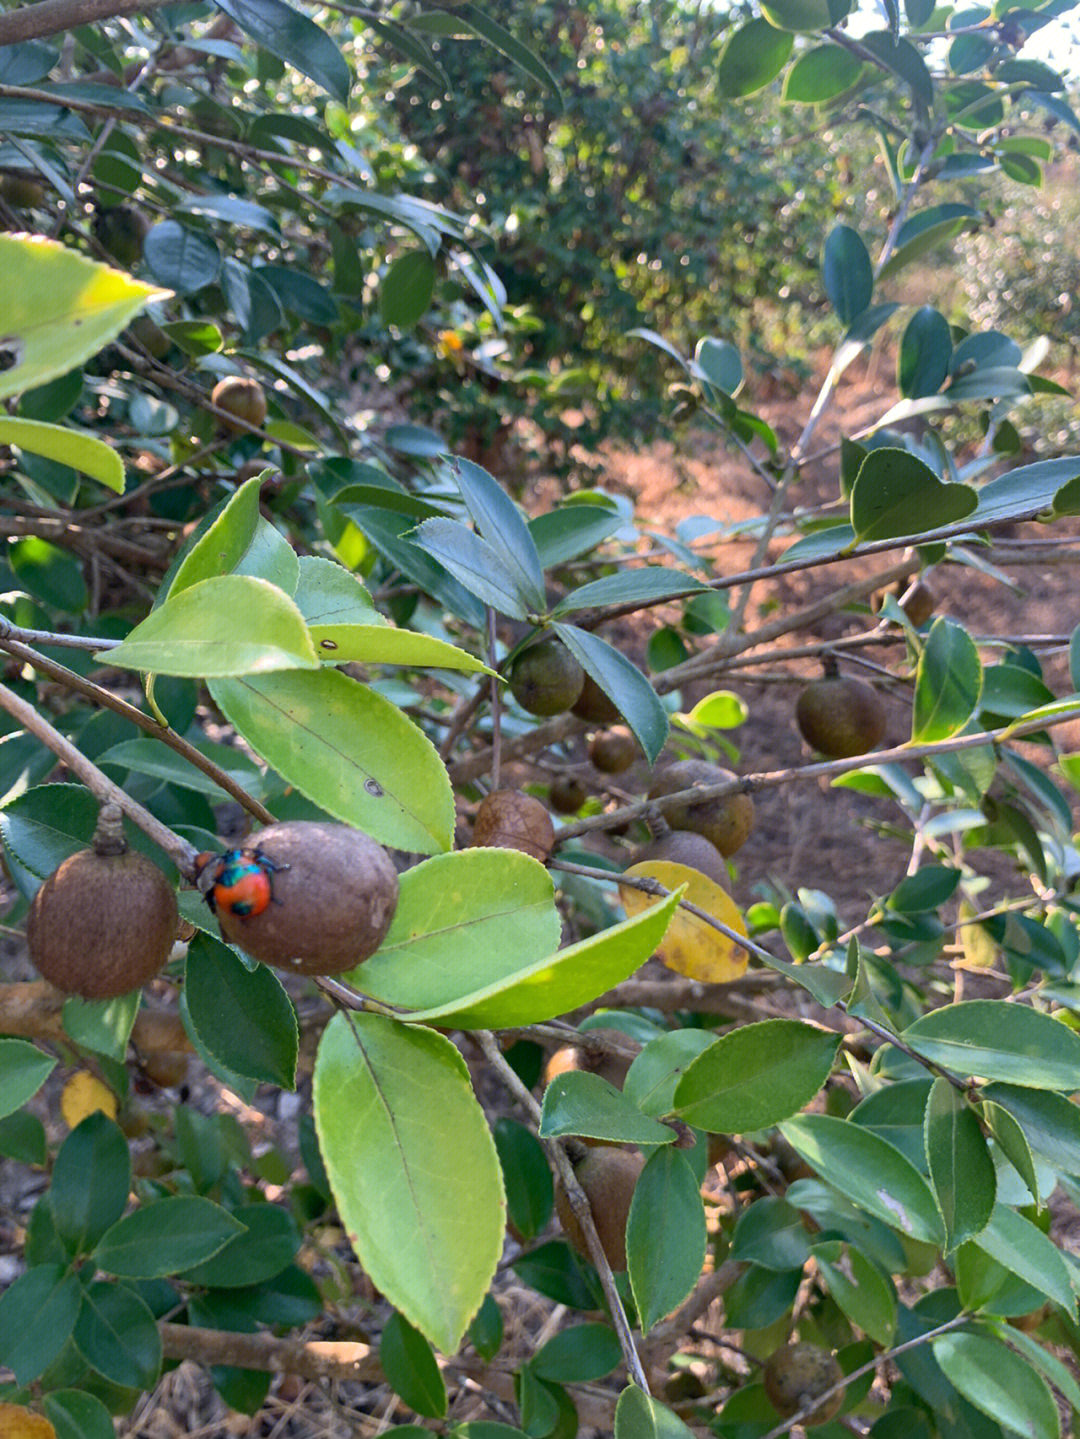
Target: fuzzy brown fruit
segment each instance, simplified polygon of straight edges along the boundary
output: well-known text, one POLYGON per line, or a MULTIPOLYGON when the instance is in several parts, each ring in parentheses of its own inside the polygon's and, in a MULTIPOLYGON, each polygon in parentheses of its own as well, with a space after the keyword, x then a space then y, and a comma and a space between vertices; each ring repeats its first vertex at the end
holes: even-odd
MULTIPOLYGON (((261 427, 267 417, 267 403, 265 393, 257 380, 241 376, 227 376, 216 383, 211 394, 211 402, 215 406, 249 425, 261 427)), ((218 423, 221 431, 231 434, 247 433, 245 426, 219 418, 218 423)))
MULTIPOLYGON (((753 799, 747 794, 733 793, 699 802, 685 801, 663 809, 664 817, 673 830, 691 831, 704 837, 726 857, 733 855, 747 840, 754 826, 755 810, 753 799)), ((712 785, 735 780, 734 772, 701 759, 687 759, 666 765, 658 771, 648 792, 650 800, 701 785, 712 785)))
POLYGON ((544 1068, 542 1079, 545 1089, 558 1075, 569 1072, 584 1072, 595 1073, 617 1088, 621 1089, 632 1060, 627 1056, 570 1045, 565 1045, 554 1051, 549 1057, 544 1068))
POLYGON ((911 624, 916 627, 920 627, 930 619, 936 606, 936 597, 930 587, 920 579, 910 589, 900 603, 911 624))
POLYGON ((92 847, 67 858, 36 892, 27 921, 27 942, 31 960, 43 977, 65 992, 89 999, 113 998, 139 988, 157 974, 167 962, 177 933, 178 911, 174 889, 160 869, 147 857, 129 850, 123 837, 121 813, 117 805, 106 804, 102 808, 92 847))
POLYGON ((544 863, 550 854, 554 844, 554 828, 548 811, 540 801, 517 790, 506 789, 495 791, 484 799, 479 807, 474 825, 472 846, 509 848, 519 850, 544 863))
POLYGON ((633 864, 656 860, 684 865, 701 873, 725 890, 730 892, 731 878, 724 858, 716 846, 702 835, 692 831, 673 830, 634 852, 633 864))
POLYGON ((588 796, 588 791, 578 778, 568 775, 561 775, 552 780, 549 790, 549 802, 551 809, 560 814, 574 814, 581 808, 588 796))
POLYGON ((629 729, 620 726, 599 733, 593 736, 589 746, 589 758, 595 768, 602 773, 611 774, 622 773, 633 764, 639 754, 639 748, 629 729))
POLYGON ((509 687, 518 704, 529 713, 539 717, 550 717, 568 711, 580 697, 585 677, 582 667, 558 639, 546 638, 524 650, 513 665, 509 675, 509 687))
POLYGON ((620 713, 610 698, 590 676, 586 674, 579 697, 571 707, 571 711, 575 716, 593 724, 612 724, 620 718, 620 713))
MULTIPOLYGON (((795 1343, 774 1351, 766 1363, 763 1375, 765 1391, 774 1408, 783 1418, 791 1418, 845 1377, 835 1356, 818 1346, 808 1343, 795 1343)), ((800 1422, 807 1428, 820 1426, 830 1421, 841 1408, 844 1396, 841 1389, 814 1409, 800 1422)))
POLYGON ((217 915, 223 935, 257 960, 298 974, 319 975, 340 973, 362 962, 379 948, 393 918, 399 895, 398 874, 384 849, 364 833, 344 825, 299 821, 278 824, 252 834, 245 845, 276 866, 271 875, 272 900, 261 912, 240 916, 218 906, 217 915))
POLYGON ((0 177, 0 197, 16 209, 34 208, 41 205, 45 198, 45 189, 41 182, 33 176, 24 172, 6 174, 0 177))
POLYGON ((142 255, 145 238, 150 228, 150 222, 145 214, 134 205, 123 204, 114 207, 99 209, 94 216, 93 232, 100 245, 119 265, 129 268, 137 263, 142 255))
POLYGON ((796 707, 796 720, 802 736, 811 747, 829 758, 848 758, 863 754, 874 748, 883 738, 886 727, 886 713, 882 702, 874 689, 864 681, 846 676, 828 675, 809 683, 799 695, 796 707))
MULTIPOLYGON (((633 1193, 645 1161, 642 1155, 611 1147, 592 1146, 574 1167, 575 1175, 588 1200, 602 1249, 613 1272, 626 1271, 626 1230, 633 1193)), ((565 1188, 557 1182, 555 1188, 555 1207, 561 1225, 571 1245, 586 1258, 590 1257, 584 1231, 572 1209, 565 1188)))

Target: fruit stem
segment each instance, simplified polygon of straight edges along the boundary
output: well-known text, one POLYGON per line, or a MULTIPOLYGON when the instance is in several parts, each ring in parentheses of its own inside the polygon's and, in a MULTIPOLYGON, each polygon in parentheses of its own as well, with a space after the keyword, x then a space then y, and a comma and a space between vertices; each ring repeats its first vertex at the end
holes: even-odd
POLYGON ((128 845, 123 832, 123 813, 119 805, 111 800, 101 805, 97 822, 92 839, 93 851, 100 857, 118 856, 127 853, 128 845))

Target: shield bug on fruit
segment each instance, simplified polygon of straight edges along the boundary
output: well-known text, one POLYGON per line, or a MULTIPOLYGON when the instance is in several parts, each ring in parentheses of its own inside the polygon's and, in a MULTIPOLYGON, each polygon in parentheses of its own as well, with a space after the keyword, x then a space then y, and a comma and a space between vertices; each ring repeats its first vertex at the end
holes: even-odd
POLYGON ((204 852, 197 855, 194 862, 196 885, 213 912, 223 911, 241 918, 260 914, 273 902, 272 873, 289 867, 274 862, 259 849, 234 848, 221 854, 204 852))

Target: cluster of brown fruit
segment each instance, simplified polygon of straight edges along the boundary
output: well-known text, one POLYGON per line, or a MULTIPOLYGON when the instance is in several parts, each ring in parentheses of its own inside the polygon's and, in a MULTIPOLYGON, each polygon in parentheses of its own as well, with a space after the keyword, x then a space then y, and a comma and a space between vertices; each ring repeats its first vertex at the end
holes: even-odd
MULTIPOLYGON (((721 796, 697 801, 686 799, 660 808, 669 830, 636 854, 635 863, 658 860, 681 864, 697 870, 726 889, 730 882, 725 860, 735 854, 745 843, 753 829, 756 808, 750 795, 735 791, 721 796)), ((656 800, 695 788, 733 782, 737 777, 729 770, 702 759, 687 759, 667 764, 657 771, 648 792, 648 799, 656 800)))

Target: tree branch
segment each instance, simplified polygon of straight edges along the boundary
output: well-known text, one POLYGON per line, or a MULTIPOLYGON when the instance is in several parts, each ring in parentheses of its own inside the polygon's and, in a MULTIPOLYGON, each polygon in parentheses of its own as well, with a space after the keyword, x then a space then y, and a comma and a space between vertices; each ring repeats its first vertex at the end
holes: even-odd
POLYGON ((37 3, 28 4, 0 15, 0 47, 45 37, 100 21, 144 13, 164 5, 169 0, 37 0, 37 3))

